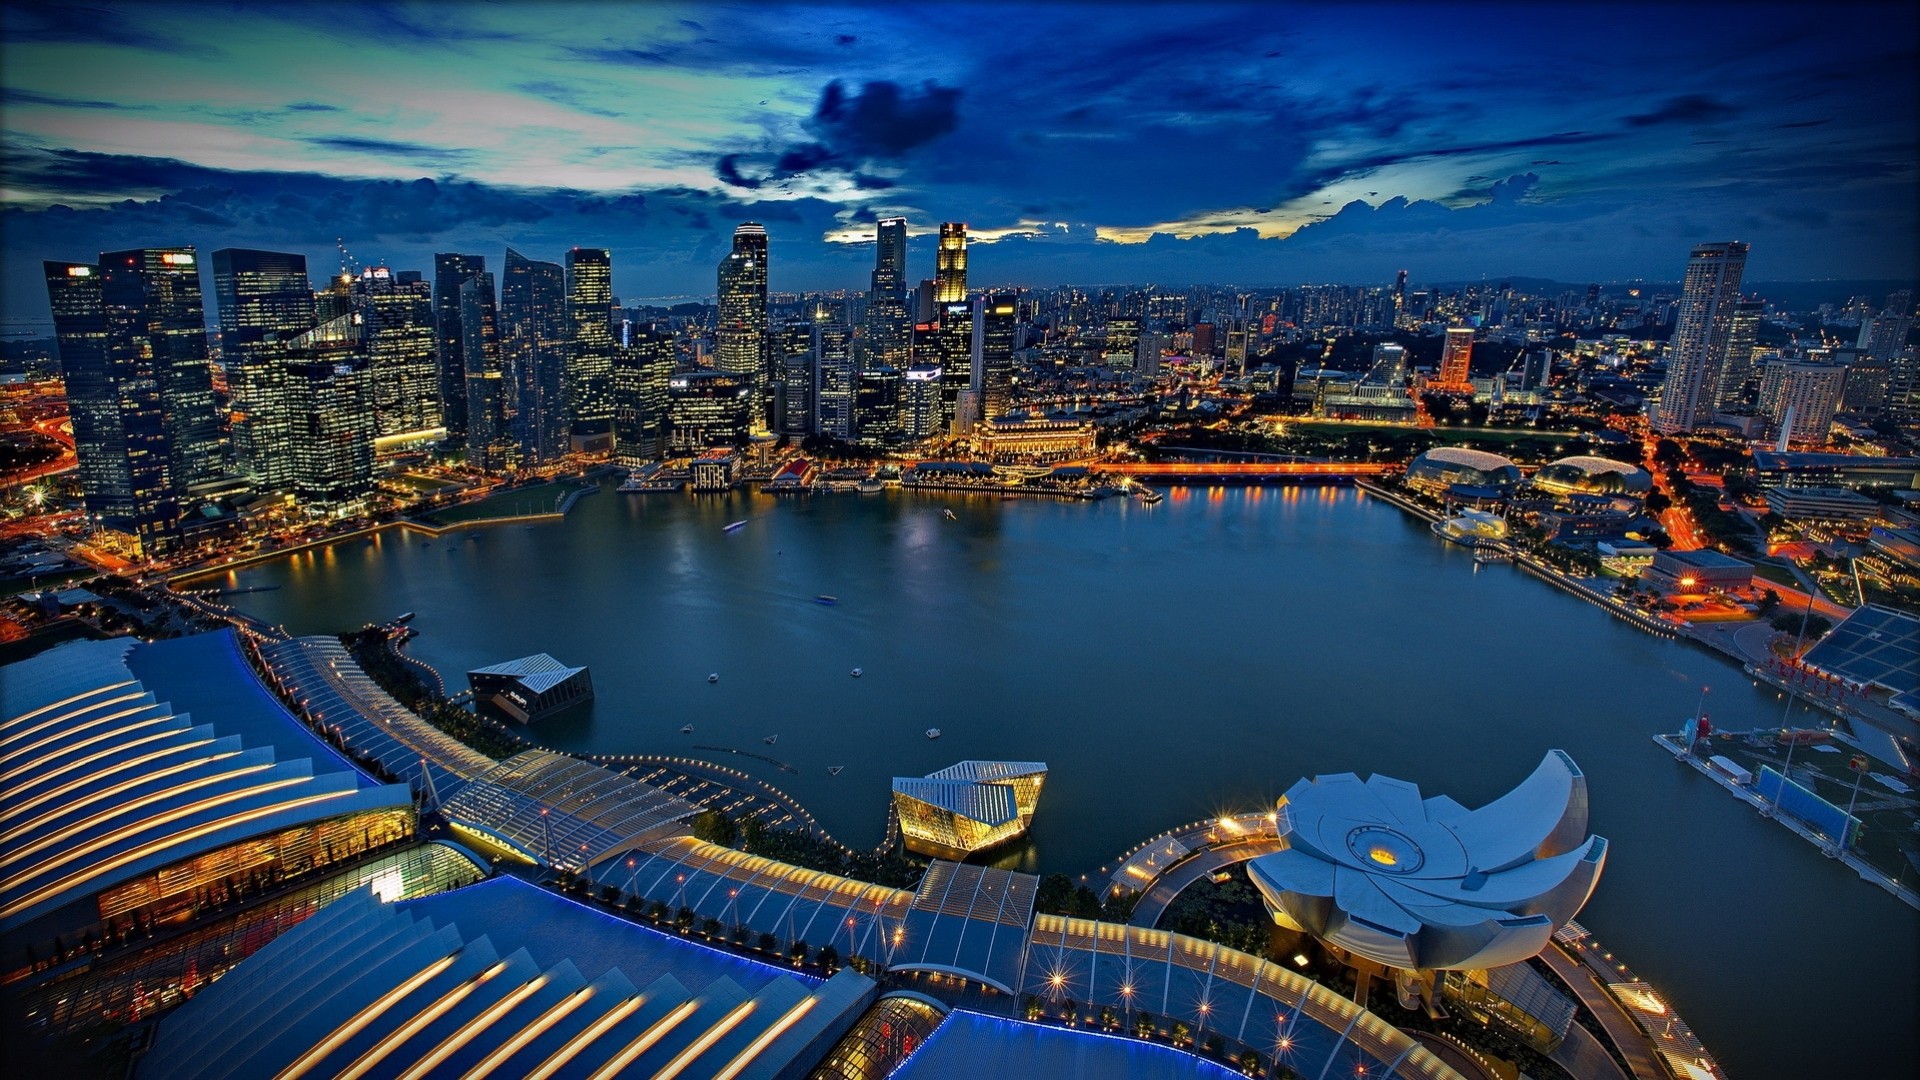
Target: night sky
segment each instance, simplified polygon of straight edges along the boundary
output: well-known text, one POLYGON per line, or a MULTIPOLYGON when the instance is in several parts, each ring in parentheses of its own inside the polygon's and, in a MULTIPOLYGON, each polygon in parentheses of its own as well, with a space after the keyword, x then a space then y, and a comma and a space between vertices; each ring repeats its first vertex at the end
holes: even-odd
POLYGON ((1048 4, 817 6, 319 3, 8 5, 3 60, 5 316, 45 319, 37 262, 141 245, 249 246, 306 251, 317 274, 337 269, 336 236, 361 260, 429 271, 435 249, 556 258, 571 244, 611 246, 623 298, 712 293, 713 267, 738 220, 769 225, 773 289, 865 288, 874 218, 903 212, 913 223, 912 277, 931 276, 930 234, 941 220, 966 220, 983 244, 973 258, 975 284, 1384 282, 1405 267, 1416 282, 1521 275, 1576 281, 1678 277, 1689 244, 1729 238, 1753 243, 1748 279, 1910 278, 1916 271, 1916 22, 1904 5, 1565 6, 1541 3, 1403 7, 1048 4))

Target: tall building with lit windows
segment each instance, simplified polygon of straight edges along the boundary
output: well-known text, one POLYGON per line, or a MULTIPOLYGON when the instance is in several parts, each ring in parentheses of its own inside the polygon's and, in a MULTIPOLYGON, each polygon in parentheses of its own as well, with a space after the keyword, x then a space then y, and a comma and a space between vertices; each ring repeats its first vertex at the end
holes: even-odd
POLYGON ((462 331, 461 286, 485 270, 485 256, 450 253, 436 253, 433 298, 436 333, 436 360, 440 382, 443 420, 451 444, 463 444, 467 433, 466 372, 467 357, 462 331))
POLYGON ((377 437, 394 439, 396 443, 422 438, 442 427, 441 386, 436 359, 436 325, 432 309, 432 288, 417 271, 393 271, 384 266, 364 269, 351 285, 352 311, 360 320, 361 350, 365 357, 367 390, 377 437))
POLYGON ((610 252, 603 248, 575 248, 567 253, 565 264, 570 345, 567 373, 569 407, 574 428, 580 432, 603 432, 611 422, 614 408, 612 390, 614 340, 612 332, 613 297, 610 252))
POLYGON ((238 249, 222 249, 212 253, 215 293, 221 337, 221 352, 230 390, 229 425, 236 467, 260 490, 285 488, 291 481, 289 431, 284 399, 284 359, 288 341, 316 325, 315 300, 304 254, 238 249))
POLYGON ((1471 391, 1471 360, 1475 331, 1470 327, 1448 327, 1445 334, 1445 340, 1435 387, 1442 390, 1465 393, 1471 391))
POLYGON ((616 345, 612 375, 614 462, 631 468, 661 457, 666 435, 669 382, 675 362, 675 343, 672 334, 647 325, 630 331, 625 345, 616 345))
POLYGON ((936 262, 936 275, 934 279, 934 303, 940 305, 964 301, 967 297, 967 225, 962 222, 947 222, 940 225, 936 262))
POLYGON ((506 252, 499 304, 500 359, 513 397, 513 430, 523 460, 529 464, 553 461, 567 453, 571 431, 567 398, 568 314, 564 272, 558 264, 528 259, 509 247, 506 252))
POLYGON ((228 445, 214 412, 212 379, 196 253, 192 248, 156 248, 103 253, 97 264, 47 263, 44 268, 63 367, 69 374, 77 456, 88 510, 110 528, 133 534, 147 553, 164 553, 178 544, 181 507, 190 486, 218 478, 225 468, 228 445))
POLYGON ((501 365, 497 308, 493 274, 480 270, 467 279, 458 288, 466 429, 464 437, 467 464, 484 469, 503 469, 519 459, 512 428, 512 403, 505 391, 507 383, 501 365))
POLYGON ((910 308, 906 272, 906 220, 903 216, 880 219, 876 227, 876 261, 872 276, 865 321, 864 365, 903 367, 909 362, 913 316, 910 308))
POLYGON ((1000 419, 1010 410, 1014 364, 1013 354, 1016 348, 1018 332, 1018 298, 1012 294, 999 294, 980 299, 975 317, 974 334, 976 358, 974 366, 979 376, 977 388, 981 393, 982 419, 1000 419))
POLYGON ((749 388, 749 400, 754 404, 754 428, 765 431, 769 414, 772 353, 768 321, 768 238, 764 225, 748 221, 735 228, 731 250, 717 268, 717 316, 714 365, 717 370, 734 377, 749 388))
POLYGON ((1667 356, 1667 373, 1650 424, 1657 434, 1686 433, 1711 422, 1719 392, 1733 327, 1749 245, 1743 242, 1699 244, 1691 251, 1667 356))
POLYGON ((818 325, 818 369, 814 400, 815 415, 814 428, 817 433, 843 441, 851 441, 854 436, 853 408, 857 370, 852 345, 852 335, 845 323, 827 322, 818 325))

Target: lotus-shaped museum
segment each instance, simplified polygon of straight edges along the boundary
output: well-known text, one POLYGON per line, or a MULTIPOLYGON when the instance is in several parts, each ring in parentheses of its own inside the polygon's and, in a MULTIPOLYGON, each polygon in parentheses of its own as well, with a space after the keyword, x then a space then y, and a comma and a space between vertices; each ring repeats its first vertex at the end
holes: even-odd
POLYGON ((1524 960, 1538 953, 1590 897, 1605 863, 1606 840, 1587 834, 1588 796, 1584 776, 1567 754, 1553 749, 1526 780, 1504 796, 1472 812, 1445 795, 1425 799, 1415 784, 1375 774, 1365 781, 1350 772, 1298 781, 1278 803, 1277 830, 1287 849, 1251 860, 1248 872, 1277 923, 1396 969, 1490 968, 1524 960))

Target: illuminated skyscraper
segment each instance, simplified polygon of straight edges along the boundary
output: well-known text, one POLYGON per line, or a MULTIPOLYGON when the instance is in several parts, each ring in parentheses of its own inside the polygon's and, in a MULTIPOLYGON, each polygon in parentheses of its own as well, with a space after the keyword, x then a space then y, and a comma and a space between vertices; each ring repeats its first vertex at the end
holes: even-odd
POLYGON ((776 381, 774 428, 778 434, 802 437, 813 433, 815 388, 817 377, 817 343, 814 323, 796 320, 782 326, 777 336, 776 346, 780 354, 779 377, 776 381))
POLYGON ((764 226, 750 221, 735 228, 732 249, 717 267, 717 322, 715 336, 715 368, 746 385, 753 408, 755 429, 765 430, 770 408, 770 365, 773 351, 768 336, 768 238, 764 226))
POLYGON ((1668 367, 1659 402, 1650 420, 1653 431, 1663 434, 1687 432, 1711 422, 1724 368, 1749 245, 1743 242, 1700 244, 1691 251, 1667 357, 1668 367))
POLYGON ((909 441, 920 441, 940 435, 953 411, 943 403, 943 373, 938 365, 915 364, 905 372, 899 405, 900 430, 909 441))
POLYGON ((902 394, 902 372, 893 368, 874 368, 858 372, 855 385, 854 416, 855 440, 863 447, 882 448, 897 440, 900 434, 900 402, 902 394))
POLYGON ((1011 293, 982 298, 975 314, 976 369, 979 373, 979 385, 974 388, 980 391, 983 419, 998 419, 1005 416, 1010 406, 1017 332, 1018 299, 1011 293))
MULTIPOLYGON (((378 421, 364 315, 349 312, 319 325, 291 340, 285 364, 284 396, 291 435, 292 488, 303 508, 342 516, 360 509, 372 488, 374 449, 378 421)), ((420 282, 422 306, 426 306, 424 282, 420 282)))
POLYGON ((820 434, 844 441, 851 441, 854 435, 853 412, 856 372, 852 349, 851 334, 844 323, 827 322, 817 327, 819 342, 818 375, 815 398, 815 429, 820 434))
POLYGON ((940 225, 933 299, 937 306, 964 301, 967 297, 967 225, 960 222, 947 222, 940 225))
POLYGON ((961 299, 938 305, 938 323, 934 333, 934 354, 932 358, 916 357, 916 366, 930 363, 940 369, 941 404, 942 416, 940 427, 942 431, 956 418, 960 392, 973 388, 972 360, 974 353, 974 327, 975 305, 963 295, 961 299))
POLYGON ((285 380, 284 361, 290 340, 316 324, 315 302, 305 256, 291 253, 223 248, 212 255, 223 359, 230 391, 230 430, 237 467, 259 490, 285 489, 292 481, 288 418, 283 393, 285 380))
POLYGON ((512 400, 513 432, 524 462, 531 464, 554 461, 567 453, 571 429, 567 404, 568 322, 564 273, 559 264, 530 260, 509 247, 506 252, 499 306, 500 356, 512 400))
POLYGON ((1141 319, 1136 316, 1116 316, 1109 319, 1106 324, 1102 362, 1105 366, 1118 369, 1131 369, 1136 365, 1138 345, 1141 334, 1141 319))
POLYGON ((875 268, 872 275, 865 325, 865 365, 902 367, 908 363, 913 317, 909 310, 906 271, 906 219, 902 217, 883 218, 877 223, 875 268))
POLYGON ((227 446, 213 409, 212 381, 196 255, 192 247, 104 252, 97 265, 46 263, 45 271, 63 367, 68 376, 77 455, 89 513, 100 515, 108 527, 133 533, 147 553, 163 553, 177 544, 182 500, 191 485, 218 478, 225 464, 227 446))
POLYGON ((1434 389, 1456 393, 1470 393, 1472 389, 1471 376, 1471 356, 1474 342, 1475 330, 1470 327, 1448 327, 1445 333, 1445 341, 1434 389))
POLYGON ((1842 402, 1848 370, 1845 364, 1825 362, 1824 358, 1808 361, 1775 358, 1764 365, 1761 381, 1759 403, 1761 413, 1768 419, 1770 434, 1785 436, 1793 444, 1823 445, 1829 441, 1832 422, 1842 402))
POLYGON ((1735 306, 1730 327, 1725 359, 1717 385, 1716 408, 1724 410, 1744 403, 1744 390, 1755 374, 1755 356, 1759 326, 1764 317, 1766 303, 1756 300, 1739 300, 1735 306))
POLYGON ((606 431, 613 415, 612 382, 613 356, 612 317, 613 303, 610 251, 600 248, 573 248, 566 257, 566 281, 571 342, 568 371, 568 403, 575 429, 588 432, 606 431))
POLYGON ((436 361, 436 325, 433 317, 431 288, 417 272, 394 272, 383 266, 364 269, 351 285, 352 310, 360 319, 360 349, 365 358, 366 397, 372 408, 375 437, 406 436, 421 437, 442 426, 439 377, 436 361))
POLYGON ((633 468, 659 457, 663 449, 668 406, 668 387, 675 361, 675 342, 670 333, 648 326, 633 329, 627 336, 627 344, 616 346, 613 368, 613 410, 614 459, 616 463, 633 468))
POLYGON ((448 431, 449 442, 458 445, 464 442, 467 431, 466 381, 467 359, 462 335, 461 286, 476 275, 485 272, 485 256, 439 253, 435 257, 435 274, 433 286, 434 315, 436 326, 436 359, 440 381, 443 422, 448 431))

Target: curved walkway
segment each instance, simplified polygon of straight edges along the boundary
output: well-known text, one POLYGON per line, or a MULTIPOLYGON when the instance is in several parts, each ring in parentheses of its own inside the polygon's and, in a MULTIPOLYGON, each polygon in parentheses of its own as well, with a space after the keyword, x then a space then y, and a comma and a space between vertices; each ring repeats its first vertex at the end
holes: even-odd
POLYGON ((1153 927, 1182 892, 1197 881, 1220 870, 1284 848, 1284 843, 1272 837, 1251 837, 1239 842, 1206 849, 1167 870, 1139 898, 1128 921, 1131 926, 1153 927))

